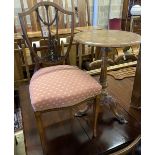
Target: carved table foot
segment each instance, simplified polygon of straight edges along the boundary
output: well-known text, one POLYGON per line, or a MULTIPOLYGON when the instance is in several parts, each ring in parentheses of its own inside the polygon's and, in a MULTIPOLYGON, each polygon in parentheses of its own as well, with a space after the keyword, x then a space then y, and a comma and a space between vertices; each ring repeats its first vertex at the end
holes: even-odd
POLYGON ((76 113, 75 112, 75 117, 81 117, 86 115, 88 111, 91 107, 92 103, 91 105, 90 103, 86 105, 85 108, 80 110, 76 113))
POLYGON ((123 124, 128 122, 123 116, 118 113, 117 108, 117 103, 115 99, 111 96, 107 94, 104 94, 102 100, 102 104, 108 104, 110 108, 110 109, 118 121, 123 124))
POLYGON ((142 108, 140 106, 130 105, 130 107, 136 110, 140 110, 142 108))

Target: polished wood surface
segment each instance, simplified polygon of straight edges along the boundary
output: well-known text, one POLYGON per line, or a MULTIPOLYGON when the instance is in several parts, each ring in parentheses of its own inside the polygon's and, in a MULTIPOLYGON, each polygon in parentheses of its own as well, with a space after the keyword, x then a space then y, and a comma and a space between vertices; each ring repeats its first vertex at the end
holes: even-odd
MULTIPOLYGON (((134 78, 128 78, 121 80, 115 80, 112 77, 108 76, 109 85, 108 89, 109 93, 115 97, 119 101, 118 108, 119 112, 123 114, 128 121, 128 124, 121 124, 113 117, 108 109, 107 105, 103 105, 100 110, 99 120, 99 124, 97 129, 99 134, 96 139, 92 139, 92 133, 90 121, 93 119, 91 109, 87 116, 81 118, 71 117, 70 111, 59 111, 51 112, 47 113, 42 117, 44 126, 46 129, 46 133, 48 140, 48 149, 50 155, 83 155, 90 154, 88 155, 108 154, 113 152, 125 146, 137 137, 140 133, 140 122, 141 112, 130 108, 130 103, 131 97, 134 78)), ((28 86, 21 86, 20 89, 20 100, 22 111, 24 130, 26 149, 27 155, 43 155, 39 138, 38 132, 36 126, 35 118, 30 102, 28 90, 28 86)), ((98 80, 100 76, 93 77, 98 80)))
POLYGON ((81 32, 75 35, 74 40, 80 43, 89 45, 93 46, 102 47, 122 47, 135 45, 140 44, 140 39, 141 39, 140 35, 130 32, 115 30, 93 30, 91 31, 81 32))

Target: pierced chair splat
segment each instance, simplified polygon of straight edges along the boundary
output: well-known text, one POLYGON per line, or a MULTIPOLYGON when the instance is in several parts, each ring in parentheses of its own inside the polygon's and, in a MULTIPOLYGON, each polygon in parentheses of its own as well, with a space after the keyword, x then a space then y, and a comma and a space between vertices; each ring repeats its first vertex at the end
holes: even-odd
MULTIPOLYGON (((71 109, 83 103, 85 103, 89 100, 92 100, 94 104, 94 109, 93 136, 96 137, 96 131, 97 121, 99 109, 99 103, 102 86, 94 79, 87 73, 74 66, 66 65, 64 64, 67 62, 72 43, 73 39, 74 29, 74 13, 63 9, 55 3, 51 2, 39 2, 29 10, 23 13, 19 13, 19 17, 23 33, 23 37, 34 59, 35 67, 35 71, 30 81, 29 90, 31 102, 35 117, 40 137, 41 143, 43 149, 44 155, 48 155, 48 149, 47 140, 45 132, 45 128, 43 125, 43 121, 42 114, 46 112, 52 111, 69 108, 71 109), (38 21, 46 26, 48 31, 48 35, 43 37, 44 44, 40 44, 41 47, 33 46, 26 30, 26 26, 24 24, 24 20, 25 16, 31 14, 29 13, 35 12, 38 21), (67 51, 62 56, 61 51, 62 49, 60 45, 60 40, 58 30, 58 21, 59 23, 58 11, 65 14, 71 16, 71 31, 70 35, 69 44, 67 47, 67 51), (54 20, 50 21, 48 15, 48 7, 53 7, 56 13, 54 20), (42 18, 39 14, 39 7, 45 7, 46 12, 46 21, 42 19, 42 18), (55 25, 56 33, 51 33, 51 26, 55 21, 55 25), (41 54, 44 57, 40 57, 39 52, 43 50, 46 54, 47 51, 47 55, 41 54), (50 64, 47 66, 48 62, 50 64)), ((41 23, 40 26, 41 29, 41 23)))
POLYGON ((43 3, 45 2, 42 2, 38 3, 29 10, 25 12, 21 13, 19 13, 19 19, 20 21, 23 34, 23 37, 30 51, 32 58, 33 61, 35 61, 35 70, 37 70, 42 67, 40 66, 46 64, 51 65, 64 64, 71 48, 71 45, 73 38, 74 23, 72 22, 71 25, 71 31, 70 35, 69 44, 67 48, 67 52, 63 55, 62 56, 61 49, 62 49, 60 41, 59 34, 58 36, 59 31, 58 27, 59 23, 59 12, 61 12, 69 16, 71 16, 71 20, 74 21, 74 16, 72 12, 68 11, 65 10, 55 3, 49 2, 43 3), (33 13, 36 15, 37 23, 40 30, 41 36, 39 41, 41 42, 41 41, 46 42, 46 45, 41 47, 37 47, 35 43, 32 43, 32 40, 29 38, 30 32, 27 32, 26 26, 23 17, 25 17, 33 13), (54 9, 53 10, 54 15, 52 14, 53 19, 50 18, 50 12, 51 8, 50 3, 52 3, 54 9), (44 18, 41 11, 41 10, 43 6, 44 8, 44 18), (41 51, 41 56, 40 58, 38 53, 41 51))

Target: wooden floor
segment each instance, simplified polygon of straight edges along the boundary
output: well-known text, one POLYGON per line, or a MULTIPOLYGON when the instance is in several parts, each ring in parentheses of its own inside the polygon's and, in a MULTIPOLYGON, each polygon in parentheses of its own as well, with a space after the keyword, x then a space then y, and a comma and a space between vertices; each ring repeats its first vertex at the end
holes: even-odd
MULTIPOLYGON (((78 118, 74 118, 70 111, 63 111, 48 113, 43 116, 43 120, 46 131, 46 135, 48 139, 47 143, 49 150, 49 155, 96 155, 101 154, 105 155, 129 143, 139 135, 141 131, 140 119, 141 116, 140 111, 135 110, 130 108, 130 101, 133 84, 133 78, 127 78, 123 80, 116 80, 112 77, 108 76, 108 90, 109 94, 113 95, 119 102, 118 107, 119 112, 128 120, 128 124, 121 124, 117 121, 109 110, 108 105, 103 105, 100 111, 99 119, 98 124, 98 134, 96 139, 92 139, 92 133, 91 126, 92 114, 91 109, 86 117, 78 118)), ((28 86, 22 86, 20 89, 20 99, 22 111, 23 121, 26 149, 27 155, 43 155, 34 116, 30 102, 28 90, 28 86)), ((73 113, 78 109, 74 109, 76 110, 71 112, 73 113)), ((97 75, 95 78, 98 79, 97 75)))

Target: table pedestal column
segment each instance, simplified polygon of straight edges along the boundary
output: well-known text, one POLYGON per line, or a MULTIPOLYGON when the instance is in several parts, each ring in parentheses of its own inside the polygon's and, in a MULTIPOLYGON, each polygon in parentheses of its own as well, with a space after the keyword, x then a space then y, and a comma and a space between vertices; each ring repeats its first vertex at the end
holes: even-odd
MULTIPOLYGON (((107 89, 107 57, 109 50, 109 48, 101 48, 102 56, 101 72, 99 81, 102 86, 102 92, 101 99, 100 103, 103 104, 108 104, 112 112, 117 119, 120 123, 127 123, 127 121, 123 116, 118 113, 117 108, 117 103, 115 99, 111 96, 108 93, 106 87, 107 89)), ((80 116, 86 115, 87 111, 90 109, 91 105, 92 104, 87 104, 87 106, 83 109, 79 111, 74 115, 80 117, 82 117, 80 116)))
POLYGON ((121 115, 118 113, 117 108, 117 103, 115 99, 111 96, 108 93, 106 89, 107 87, 107 57, 109 50, 109 48, 103 48, 101 49, 102 55, 102 59, 101 70, 100 79, 100 83, 102 86, 102 92, 101 103, 104 104, 108 104, 112 112, 120 123, 127 123, 127 119, 126 121, 125 118, 121 115))

